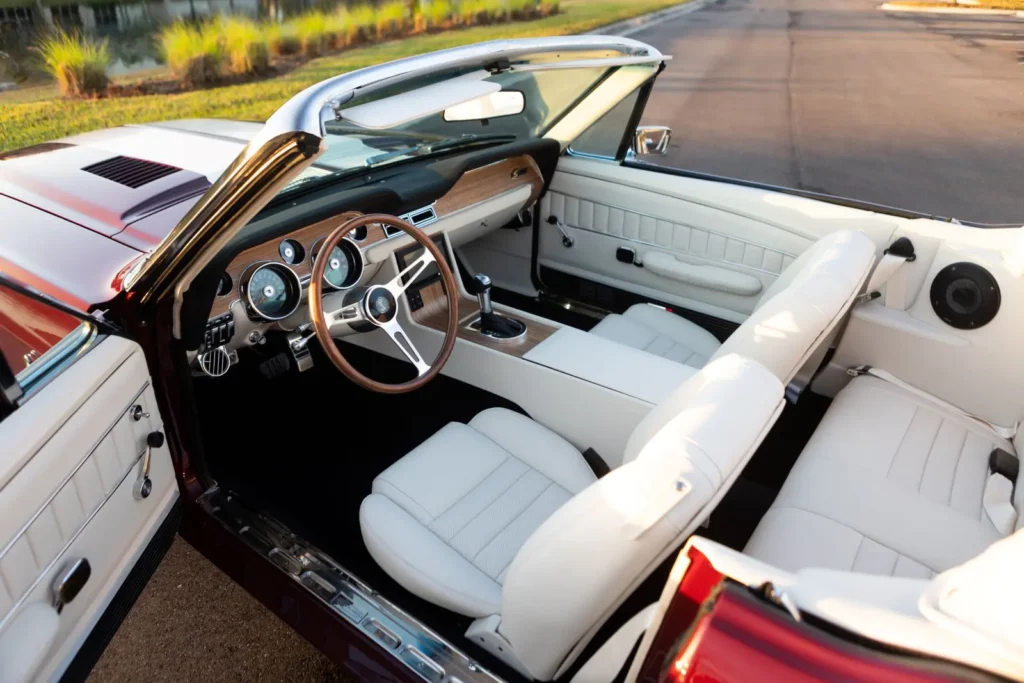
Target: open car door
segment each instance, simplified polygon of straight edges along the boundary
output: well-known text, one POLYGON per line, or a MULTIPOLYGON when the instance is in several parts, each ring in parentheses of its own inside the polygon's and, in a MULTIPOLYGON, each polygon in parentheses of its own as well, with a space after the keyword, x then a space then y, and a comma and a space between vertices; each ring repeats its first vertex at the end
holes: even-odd
POLYGON ((138 344, 113 334, 104 325, 0 276, 0 573, 0 681, 82 679, 88 674, 171 542, 178 525, 178 490, 144 356, 138 344))

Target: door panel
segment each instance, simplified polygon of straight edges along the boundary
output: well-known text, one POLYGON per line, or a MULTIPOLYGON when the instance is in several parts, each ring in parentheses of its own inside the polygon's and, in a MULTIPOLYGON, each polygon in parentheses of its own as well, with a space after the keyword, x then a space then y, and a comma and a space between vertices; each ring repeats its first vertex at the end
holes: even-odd
POLYGON ((0 679, 11 680, 20 662, 41 661, 37 671, 20 673, 43 680, 60 677, 179 495, 167 446, 152 450, 149 475, 153 487, 149 497, 137 499, 133 493, 149 433, 163 429, 143 354, 135 343, 116 337, 103 338, 0 423, 0 441, 5 445, 0 458, 0 517, 0 679), (54 610, 53 584, 58 575, 80 557, 88 560, 92 573, 77 596, 60 610, 56 628, 52 633, 40 607, 54 610), (139 420, 132 414, 139 405, 139 420))
POLYGON ((735 185, 691 179, 608 162, 563 156, 541 207, 541 227, 538 252, 538 265, 739 323, 751 313, 762 295, 790 263, 815 240, 837 229, 863 229, 879 243, 885 243, 896 223, 869 213, 735 185), (617 261, 619 247, 633 249, 640 264, 649 258, 650 268, 617 261), (571 235, 574 245, 566 247, 558 230, 547 222, 552 215, 560 219, 571 235))

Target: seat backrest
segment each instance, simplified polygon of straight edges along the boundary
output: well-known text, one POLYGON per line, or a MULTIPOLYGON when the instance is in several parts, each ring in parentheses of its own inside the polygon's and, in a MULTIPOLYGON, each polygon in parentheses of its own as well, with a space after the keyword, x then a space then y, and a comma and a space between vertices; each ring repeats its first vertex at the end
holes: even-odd
POLYGON ((759 363, 733 354, 709 363, 658 406, 635 429, 627 445, 624 464, 585 489, 550 516, 524 544, 509 567, 503 586, 500 633, 508 640, 517 657, 535 678, 548 681, 568 665, 629 593, 700 524, 728 489, 775 421, 784 403, 782 383, 759 363))
POLYGON ((721 346, 711 360, 730 354, 738 354, 758 361, 774 373, 784 384, 788 384, 809 359, 826 343, 861 291, 874 263, 876 248, 874 242, 861 232, 837 231, 819 240, 801 255, 766 292, 751 315, 721 346))

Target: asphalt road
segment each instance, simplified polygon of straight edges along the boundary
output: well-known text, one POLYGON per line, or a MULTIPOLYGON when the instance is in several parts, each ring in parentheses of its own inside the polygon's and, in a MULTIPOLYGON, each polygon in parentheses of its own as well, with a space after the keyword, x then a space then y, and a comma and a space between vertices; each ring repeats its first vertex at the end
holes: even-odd
MULTIPOLYGON (((676 133, 669 155, 657 161, 670 165, 862 199, 925 212, 987 222, 1024 222, 1024 22, 999 19, 882 13, 874 0, 723 0, 682 18, 657 24, 633 35, 676 57, 659 79, 643 122, 671 125, 676 133)), ((94 671, 90 681, 344 681, 338 669, 181 540, 177 541, 94 671)))
POLYGON ((880 12, 878 0, 721 0, 681 19, 660 23, 632 35, 675 57, 658 81, 642 122, 672 126, 676 135, 668 156, 656 159, 668 165, 849 197, 922 212, 982 222, 1024 222, 1024 21, 1002 18, 880 12))

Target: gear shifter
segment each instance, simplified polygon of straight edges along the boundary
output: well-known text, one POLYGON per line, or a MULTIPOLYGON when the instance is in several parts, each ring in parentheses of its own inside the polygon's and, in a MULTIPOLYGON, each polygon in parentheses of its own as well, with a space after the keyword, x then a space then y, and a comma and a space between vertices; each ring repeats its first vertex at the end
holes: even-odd
POLYGON ((525 323, 499 314, 494 312, 491 300, 490 292, 492 284, 491 280, 485 273, 478 273, 473 276, 470 288, 472 293, 477 296, 480 309, 480 318, 470 326, 483 334, 498 340, 508 340, 515 339, 523 335, 527 329, 525 323))

